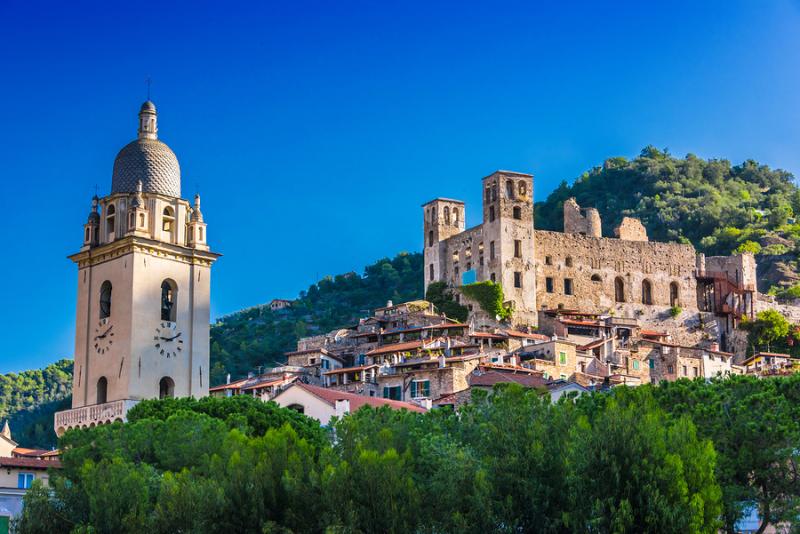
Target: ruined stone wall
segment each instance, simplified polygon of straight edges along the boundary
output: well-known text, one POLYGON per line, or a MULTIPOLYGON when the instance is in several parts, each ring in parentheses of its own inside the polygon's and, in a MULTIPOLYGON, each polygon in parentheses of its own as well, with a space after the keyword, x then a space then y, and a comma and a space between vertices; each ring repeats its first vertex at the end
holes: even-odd
POLYGON ((696 253, 691 245, 587 237, 583 235, 536 230, 534 248, 537 267, 537 299, 540 309, 564 308, 586 311, 618 311, 620 316, 638 317, 643 309, 654 308, 667 309, 673 304, 673 291, 677 294, 674 302, 685 310, 697 310, 697 296, 695 275, 696 253), (615 286, 621 282, 622 295, 619 300, 615 286), (649 284, 650 301, 646 300, 645 281, 649 284))
POLYGON ((484 242, 482 225, 478 225, 463 232, 450 237, 443 242, 441 257, 441 275, 439 279, 447 282, 455 286, 461 286, 463 273, 470 270, 475 270, 476 282, 488 279, 486 266, 489 252, 488 244, 484 242))
POLYGON ((563 210, 564 232, 569 233, 581 234, 591 237, 602 237, 601 220, 598 210, 594 208, 581 208, 573 197, 564 202, 563 210))
POLYGON ((647 231, 639 219, 628 217, 624 217, 619 226, 615 228, 614 232, 616 238, 624 240, 635 241, 648 241, 647 231))
POLYGON ((756 275, 756 263, 753 255, 749 253, 745 253, 729 256, 717 256, 705 257, 704 265, 706 273, 715 272, 722 272, 727 273, 729 279, 740 283, 746 288, 751 288, 755 291, 757 278, 756 275))

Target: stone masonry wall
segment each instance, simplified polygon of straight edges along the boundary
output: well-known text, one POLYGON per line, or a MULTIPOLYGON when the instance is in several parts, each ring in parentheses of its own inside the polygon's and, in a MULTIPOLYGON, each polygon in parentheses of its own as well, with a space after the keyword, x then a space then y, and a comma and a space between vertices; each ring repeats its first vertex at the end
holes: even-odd
POLYGON ((647 231, 639 219, 628 217, 624 217, 618 227, 614 231, 615 235, 618 239, 634 241, 648 241, 647 231))

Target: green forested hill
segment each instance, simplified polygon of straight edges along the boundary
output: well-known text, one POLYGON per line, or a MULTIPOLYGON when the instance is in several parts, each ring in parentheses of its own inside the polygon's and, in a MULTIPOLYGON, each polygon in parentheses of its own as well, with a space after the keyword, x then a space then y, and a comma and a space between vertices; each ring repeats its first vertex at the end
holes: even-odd
POLYGON ((212 384, 222 383, 228 373, 237 378, 258 367, 284 361, 283 353, 295 348, 298 337, 327 333, 332 329, 349 325, 376 307, 384 306, 388 300, 399 302, 421 298, 423 290, 422 257, 420 253, 401 253, 392 259, 386 258, 366 267, 363 275, 352 273, 326 277, 302 292, 290 308, 274 312, 264 305, 246 309, 220 319, 211 329, 212 384))
POLYGON ((635 159, 613 158, 586 172, 571 185, 564 182, 543 201, 535 205, 535 223, 537 228, 559 230, 563 228, 562 207, 565 200, 573 196, 581 206, 597 208, 602 216, 604 235, 612 235, 613 229, 625 215, 640 218, 652 240, 690 242, 699 250, 710 255, 723 255, 738 251, 750 251, 756 254, 760 266, 761 289, 765 291, 774 285, 791 286, 796 282, 797 260, 800 249, 800 225, 795 217, 800 211, 800 193, 791 174, 750 160, 735 166, 726 160, 704 160, 690 154, 680 159, 652 147, 646 147, 635 159))
POLYGON ((73 361, 62 359, 42 369, 0 375, 0 421, 8 419, 12 430, 12 438, 23 446, 44 448, 54 445, 55 437, 53 430, 53 415, 56 411, 67 407, 71 390, 73 361))

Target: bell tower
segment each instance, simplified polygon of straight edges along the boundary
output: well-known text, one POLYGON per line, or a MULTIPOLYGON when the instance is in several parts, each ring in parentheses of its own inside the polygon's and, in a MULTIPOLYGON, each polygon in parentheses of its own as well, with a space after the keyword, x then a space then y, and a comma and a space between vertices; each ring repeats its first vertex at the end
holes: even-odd
POLYGON ((208 394, 209 363, 210 281, 211 267, 219 255, 210 251, 198 195, 193 206, 180 195, 180 166, 172 150, 158 138, 156 107, 149 99, 140 108, 137 138, 120 150, 114 163, 110 194, 92 200, 92 209, 83 230, 83 247, 69 258, 78 265, 78 287, 72 409, 55 414, 55 428, 59 435, 69 428, 92 426, 125 419, 127 410, 140 400, 176 396, 202 397, 208 394))

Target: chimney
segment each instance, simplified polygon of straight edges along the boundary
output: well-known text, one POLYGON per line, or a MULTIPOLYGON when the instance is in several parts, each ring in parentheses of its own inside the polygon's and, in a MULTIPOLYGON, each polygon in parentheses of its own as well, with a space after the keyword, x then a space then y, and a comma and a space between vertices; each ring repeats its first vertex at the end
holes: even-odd
POLYGON ((712 342, 710 346, 710 350, 713 351, 719 351, 719 343, 717 342, 712 342))
POLYGON ((387 308, 392 307, 393 307, 393 302, 392 300, 388 300, 386 306, 387 308))
POLYGON ((335 415, 340 418, 342 417, 350 412, 350 404, 348 399, 339 399, 335 401, 335 415))
POLYGON ((226 384, 230 384, 231 378, 230 372, 229 374, 228 372, 226 379, 226 384))

